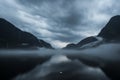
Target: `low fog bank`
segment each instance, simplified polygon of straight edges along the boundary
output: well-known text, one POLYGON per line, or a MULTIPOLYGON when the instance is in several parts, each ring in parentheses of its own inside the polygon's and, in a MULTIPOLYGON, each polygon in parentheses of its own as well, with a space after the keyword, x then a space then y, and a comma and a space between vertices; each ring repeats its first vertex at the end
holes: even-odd
POLYGON ((114 44, 110 43, 112 44, 104 44, 99 46, 99 47, 82 50, 51 50, 47 49, 31 50, 0 50, 0 64, 2 65, 0 68, 1 73, 4 78, 7 77, 13 78, 15 80, 58 80, 56 79, 68 80, 108 80, 108 77, 112 79, 115 75, 116 78, 119 77, 120 69, 119 70, 120 64, 120 44, 114 44))
POLYGON ((104 44, 99 46, 95 48, 92 48, 80 50, 65 50, 59 49, 55 50, 47 49, 42 48, 44 49, 34 50, 0 50, 0 58, 9 58, 7 57, 11 58, 9 57, 15 58, 13 57, 17 58, 21 58, 19 59, 23 60, 21 59, 25 57, 26 59, 29 58, 44 58, 48 57, 49 58, 55 55, 65 55, 71 59, 78 59, 82 60, 82 58, 90 60, 90 59, 93 60, 98 61, 98 60, 100 61, 101 59, 101 63, 103 61, 111 62, 109 61, 120 61, 120 44, 114 44, 110 43, 112 44, 104 44))
POLYGON ((98 63, 105 63, 118 62, 119 61, 120 63, 120 44, 104 44, 98 47, 94 48, 93 48, 82 50, 81 50, 79 55, 79 52, 75 52, 74 54, 72 53, 67 54, 67 56, 73 59, 77 58, 78 59, 82 60, 85 59, 83 60, 94 61, 92 62, 96 61, 98 63))

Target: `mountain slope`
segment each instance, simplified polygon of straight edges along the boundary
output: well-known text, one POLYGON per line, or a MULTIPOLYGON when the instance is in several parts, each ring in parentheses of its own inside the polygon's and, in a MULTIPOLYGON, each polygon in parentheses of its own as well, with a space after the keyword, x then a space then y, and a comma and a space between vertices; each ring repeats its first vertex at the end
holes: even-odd
MULTIPOLYGON (((46 47, 45 41, 39 42, 38 38, 32 34, 28 32, 25 32, 19 29, 9 22, 7 20, 0 18, 0 48, 23 48, 36 47, 40 47, 51 48, 47 46, 46 47)), ((50 43, 49 46, 51 46, 50 43)))
POLYGON ((93 47, 97 46, 103 43, 116 42, 114 43, 119 42, 120 42, 120 15, 119 15, 112 17, 108 23, 106 25, 100 32, 97 36, 94 36, 88 37, 82 40, 78 43, 73 46, 69 46, 72 44, 68 44, 64 49, 78 49, 83 48, 83 46, 87 48, 88 47, 89 49, 90 46, 93 47), (86 45, 87 43, 87 47, 86 45))
POLYGON ((108 40, 120 40, 120 15, 118 15, 113 17, 112 17, 108 23, 106 25, 101 31, 98 35, 99 36, 104 38, 108 40))
POLYGON ((93 47, 91 46, 95 46, 100 42, 101 42, 102 39, 99 37, 92 36, 90 37, 85 38, 78 43, 76 44, 69 44, 63 49, 77 49, 84 48, 88 46, 91 47, 89 46, 93 47), (90 43, 91 43, 91 44, 90 45, 90 43))
POLYGON ((43 40, 40 40, 39 38, 39 43, 41 47, 45 47, 50 49, 54 49, 53 48, 51 45, 51 44, 48 43, 43 40))

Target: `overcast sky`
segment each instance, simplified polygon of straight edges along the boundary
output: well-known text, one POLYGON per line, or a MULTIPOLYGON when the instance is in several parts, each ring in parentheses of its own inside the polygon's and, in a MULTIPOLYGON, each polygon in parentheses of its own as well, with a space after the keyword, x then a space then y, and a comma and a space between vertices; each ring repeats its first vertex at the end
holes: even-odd
POLYGON ((52 46, 57 48, 64 47, 66 44, 71 43, 76 43, 80 41, 82 39, 89 36, 93 36, 98 34, 99 32, 104 26, 112 16, 120 14, 120 4, 119 6, 120 0, 0 0, 0 17, 4 18, 12 23, 22 30, 33 33, 35 35, 39 38, 44 40, 52 44, 52 46))

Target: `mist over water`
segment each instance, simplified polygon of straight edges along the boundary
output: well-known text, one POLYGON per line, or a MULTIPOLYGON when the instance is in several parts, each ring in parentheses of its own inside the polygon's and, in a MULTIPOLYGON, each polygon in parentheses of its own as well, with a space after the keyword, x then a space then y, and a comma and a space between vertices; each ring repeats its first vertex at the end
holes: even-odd
POLYGON ((102 71, 98 68, 93 68, 84 64, 81 62, 77 60, 72 60, 63 55, 59 55, 61 56, 55 56, 53 57, 48 61, 41 65, 39 65, 31 71, 29 73, 17 76, 17 78, 13 80, 61 80, 59 79, 66 80, 74 80, 72 79, 79 80, 90 80, 88 79, 96 80, 100 79, 101 80, 109 80, 102 71))
MULTIPOLYGON (((108 76, 101 70, 101 68, 110 65, 117 65, 117 67, 119 66, 118 63, 120 63, 120 44, 114 44, 110 43, 112 44, 107 44, 101 45, 95 48, 91 48, 83 50, 61 50, 63 49, 55 50, 44 49, 34 50, 0 50, 0 59, 4 61, 4 60, 8 59, 12 61, 12 60, 17 62, 18 61, 23 62, 26 64, 28 64, 28 62, 33 63, 31 64, 36 63, 35 67, 34 67, 27 72, 23 74, 20 74, 13 78, 13 80, 109 80, 108 76)), ((23 65, 21 64, 21 66, 25 66, 23 65)), ((9 65, 8 66, 9 68, 9 65)))

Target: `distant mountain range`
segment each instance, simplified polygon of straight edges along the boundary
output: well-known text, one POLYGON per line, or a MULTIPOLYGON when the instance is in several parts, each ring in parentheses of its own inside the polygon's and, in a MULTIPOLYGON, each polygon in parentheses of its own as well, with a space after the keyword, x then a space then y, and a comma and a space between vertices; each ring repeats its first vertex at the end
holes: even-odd
POLYGON ((34 48, 41 47, 53 49, 53 47, 48 43, 42 40, 37 38, 37 37, 32 34, 28 32, 23 31, 19 29, 15 26, 6 20, 1 18, 0 19, 0 48, 5 48, 3 49, 9 48, 7 49, 12 48, 34 48))
POLYGON ((72 44, 74 43, 69 44, 65 47, 62 49, 83 49, 93 47, 95 47, 101 44, 108 43, 113 43, 114 42, 115 43, 120 42, 120 15, 119 15, 112 17, 108 23, 106 25, 100 32, 97 36, 94 36, 88 37, 82 40, 78 43, 76 44, 72 44))

